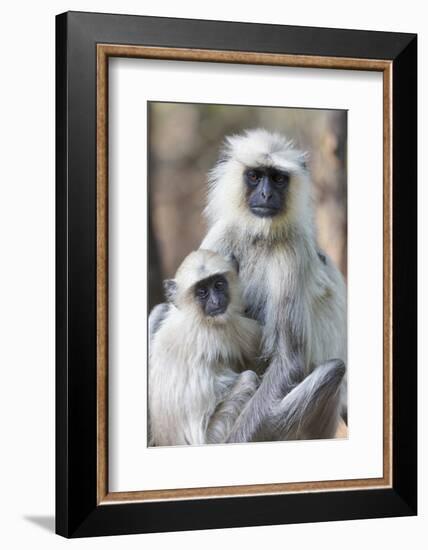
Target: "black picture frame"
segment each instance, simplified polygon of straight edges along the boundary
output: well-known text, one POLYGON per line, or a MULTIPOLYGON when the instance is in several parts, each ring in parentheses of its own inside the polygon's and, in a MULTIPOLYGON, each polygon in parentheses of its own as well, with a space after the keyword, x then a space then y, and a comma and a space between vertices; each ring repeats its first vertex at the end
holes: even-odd
POLYGON ((74 537, 218 528, 415 515, 417 511, 417 151, 417 35, 410 34, 195 20, 69 12, 56 17, 56 436, 56 533, 66 537, 74 537), (97 269, 96 240, 97 106, 96 101, 97 65, 96 46, 101 43, 210 50, 253 52, 369 60, 389 60, 392 64, 392 279, 392 400, 393 404, 392 453, 392 487, 379 489, 345 490, 238 497, 97 504, 97 350, 96 279, 97 269))

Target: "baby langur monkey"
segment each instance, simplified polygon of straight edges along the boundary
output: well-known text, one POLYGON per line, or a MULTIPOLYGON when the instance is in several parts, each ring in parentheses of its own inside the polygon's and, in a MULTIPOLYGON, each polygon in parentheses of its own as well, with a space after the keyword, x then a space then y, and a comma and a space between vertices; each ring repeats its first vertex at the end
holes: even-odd
POLYGON ((149 444, 153 446, 202 444, 226 442, 236 420, 246 404, 254 394, 259 384, 259 378, 254 369, 259 352, 260 330, 257 322, 244 316, 237 271, 234 263, 211 251, 201 249, 188 255, 179 268, 174 279, 165 282, 165 286, 169 304, 157 306, 151 314, 149 323, 150 339, 149 374, 149 413, 150 427, 149 444))

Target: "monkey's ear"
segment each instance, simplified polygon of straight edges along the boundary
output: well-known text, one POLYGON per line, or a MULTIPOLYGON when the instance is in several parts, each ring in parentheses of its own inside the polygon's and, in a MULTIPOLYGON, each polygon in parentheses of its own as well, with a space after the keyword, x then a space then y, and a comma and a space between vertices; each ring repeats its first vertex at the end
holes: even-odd
POLYGON ((237 259, 233 253, 228 256, 228 259, 231 264, 232 264, 237 274, 239 274, 239 263, 237 259))
POLYGON ((177 288, 177 284, 175 280, 173 279, 168 279, 164 280, 163 285, 165 296, 168 302, 174 302, 174 301, 176 294, 177 288))
POLYGON ((308 170, 308 167, 309 155, 306 151, 304 154, 303 152, 300 156, 299 162, 302 168, 306 171, 308 170))

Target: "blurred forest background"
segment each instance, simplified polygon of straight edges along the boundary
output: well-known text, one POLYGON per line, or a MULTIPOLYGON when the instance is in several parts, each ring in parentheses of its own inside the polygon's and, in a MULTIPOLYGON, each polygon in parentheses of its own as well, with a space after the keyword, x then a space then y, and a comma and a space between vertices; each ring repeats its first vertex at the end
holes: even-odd
POLYGON ((199 246, 207 230, 202 212, 205 205, 207 185, 207 172, 215 164, 221 144, 225 136, 252 128, 260 127, 285 134, 289 139, 293 139, 297 147, 309 153, 308 164, 312 177, 315 221, 317 229, 318 242, 346 277, 347 255, 347 115, 346 111, 200 104, 186 104, 150 102, 148 107, 149 125, 149 295, 149 308, 163 301, 162 280, 173 276, 177 268, 187 254, 199 246))

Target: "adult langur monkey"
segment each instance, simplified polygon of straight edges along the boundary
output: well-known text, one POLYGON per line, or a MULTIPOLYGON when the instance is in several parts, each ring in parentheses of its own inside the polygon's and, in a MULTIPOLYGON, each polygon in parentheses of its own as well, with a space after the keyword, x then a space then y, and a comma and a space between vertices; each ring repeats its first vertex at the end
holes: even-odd
MULTIPOLYGON (((317 365, 332 358, 346 360, 346 291, 344 281, 339 271, 317 245, 310 198, 311 182, 305 163, 305 156, 281 135, 257 129, 227 138, 219 161, 210 174, 208 201, 206 211, 210 230, 200 246, 226 255, 233 255, 238 262, 247 314, 263 325, 262 356, 269 363, 261 385, 239 418, 228 440, 233 442, 252 441, 266 438, 269 422, 277 418, 278 404, 289 392, 299 402, 299 392, 315 381, 319 375, 317 365)), ((338 421, 339 401, 335 398, 330 403, 333 424, 338 421)), ((346 393, 344 380, 341 390, 342 414, 346 415, 346 393)))
MULTIPOLYGON (((256 391, 260 381, 256 372, 248 367, 257 368, 261 331, 257 322, 244 316, 244 311, 235 264, 210 251, 200 250, 190 254, 178 269, 175 279, 167 282, 167 292, 170 302, 168 306, 157 306, 151 314, 151 322, 162 309, 164 314, 150 340, 149 375, 149 393, 150 445, 177 445, 227 442, 238 417, 256 391)), ((265 439, 309 439, 317 437, 331 437, 334 432, 336 419, 331 409, 336 406, 338 388, 344 372, 343 365, 331 361, 316 370, 317 376, 309 377, 277 404, 271 420, 271 432, 265 431, 265 439)))

